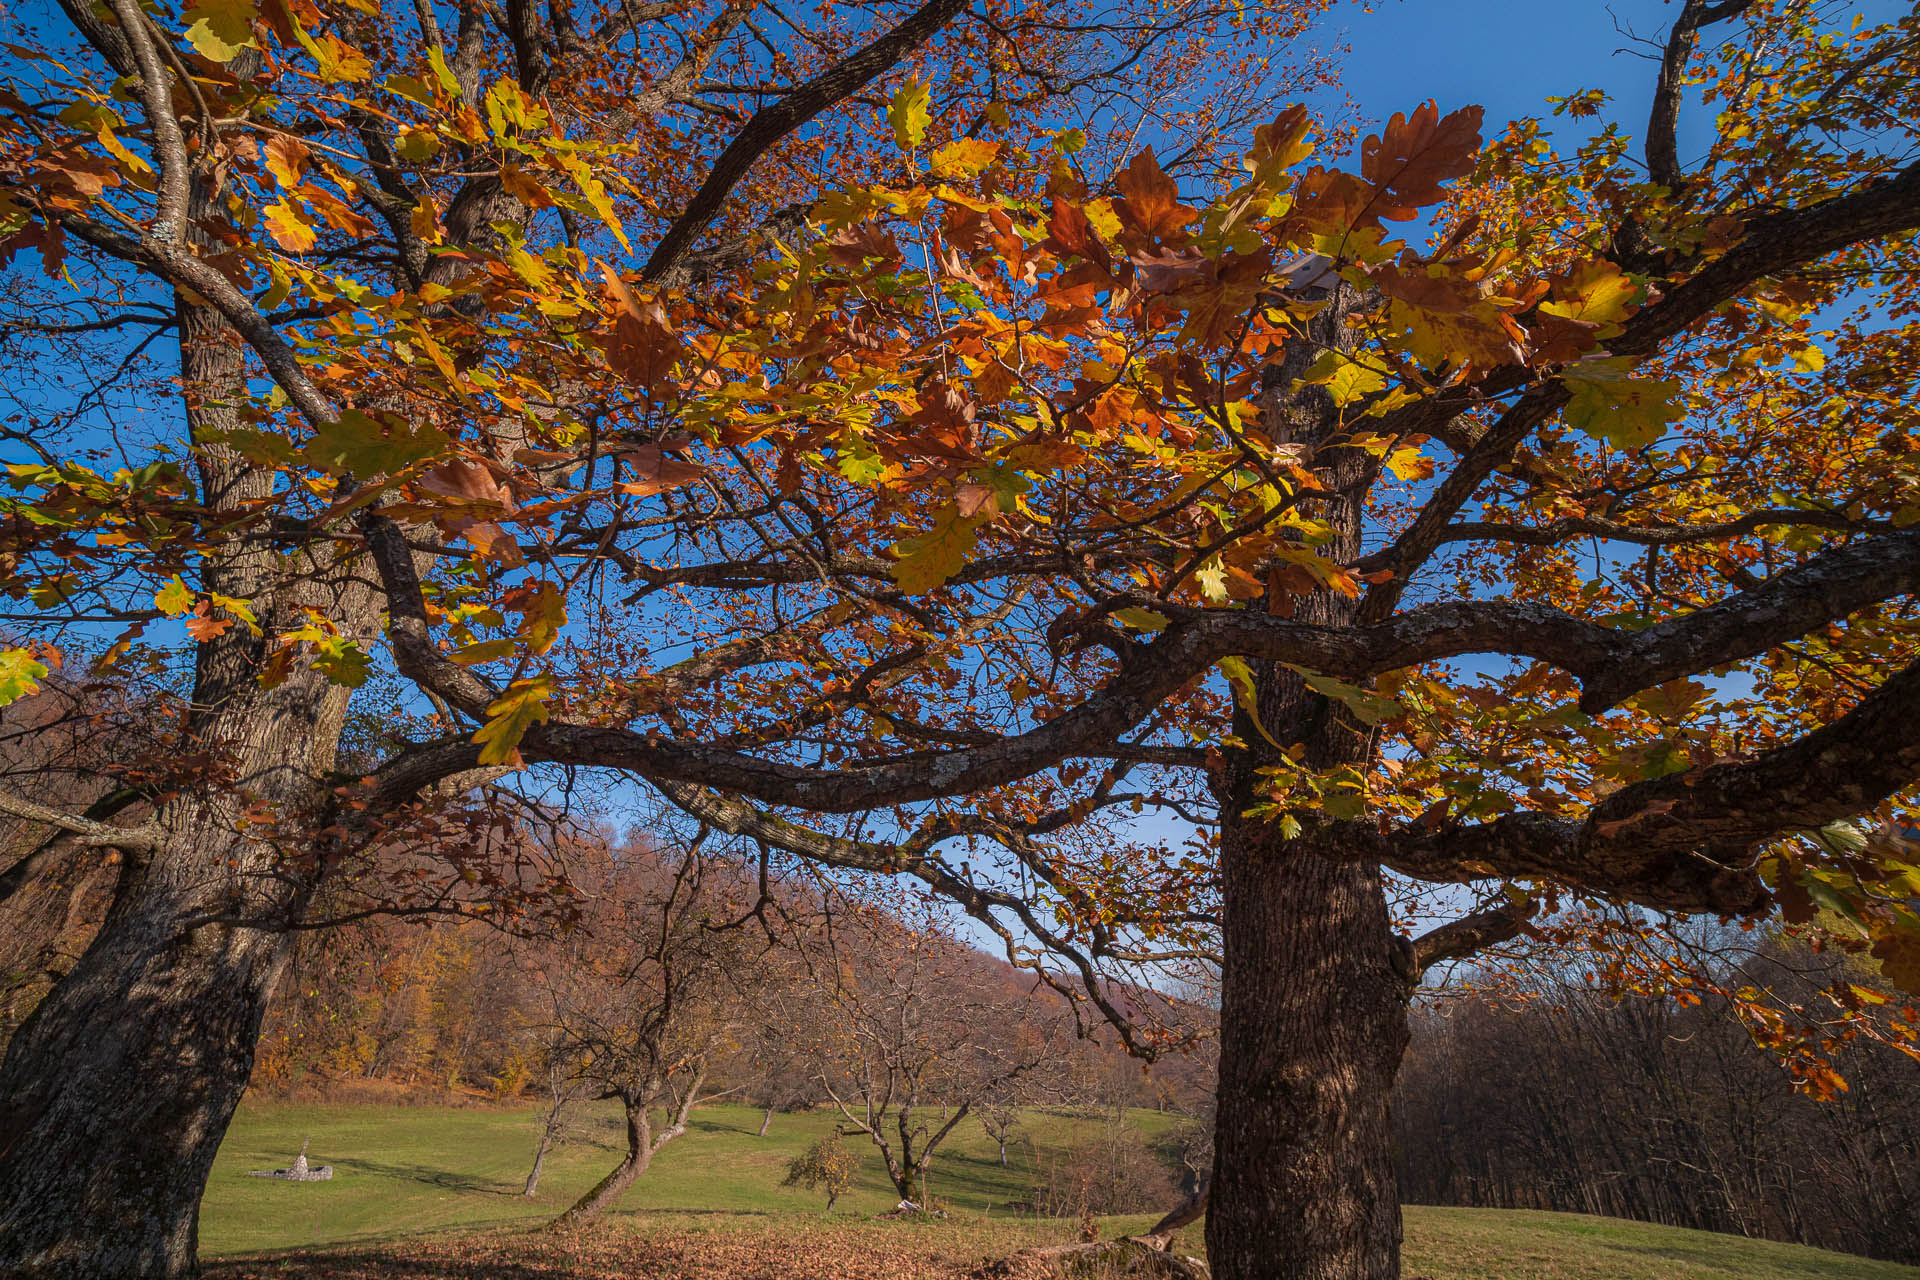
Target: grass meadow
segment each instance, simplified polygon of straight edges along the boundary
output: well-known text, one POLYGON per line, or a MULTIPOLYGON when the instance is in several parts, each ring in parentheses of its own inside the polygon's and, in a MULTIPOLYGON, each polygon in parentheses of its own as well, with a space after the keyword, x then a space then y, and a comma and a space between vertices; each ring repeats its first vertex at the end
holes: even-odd
MULTIPOLYGON (((568 1237, 537 1230, 614 1165, 621 1136, 614 1108, 584 1107, 568 1140, 549 1154, 537 1197, 520 1194, 540 1129, 537 1108, 252 1102, 242 1107, 215 1165, 201 1215, 202 1253, 215 1280, 331 1274, 341 1280, 437 1279, 560 1280, 618 1276, 660 1280, 920 1280, 945 1280, 981 1273, 986 1262, 1034 1245, 1073 1239, 1077 1222, 1031 1218, 1009 1207, 1029 1198, 1033 1172, 1100 1120, 1063 1112, 1031 1111, 1002 1169, 994 1143, 969 1118, 936 1159, 929 1185, 952 1216, 934 1223, 875 1219, 895 1198, 877 1155, 867 1148, 860 1182, 828 1215, 821 1195, 779 1185, 789 1159, 835 1126, 831 1112, 776 1116, 767 1137, 757 1137, 759 1111, 719 1104, 696 1111, 689 1134, 667 1147, 606 1224, 568 1237), (310 1136, 309 1160, 336 1168, 331 1182, 298 1185, 246 1176, 250 1170, 283 1167, 310 1136)), ((1415 1207, 1407 1209, 1407 1274, 1447 1280, 1920 1280, 1920 1270, 1787 1245, 1577 1215, 1415 1207)), ((1171 1130, 1173 1118, 1142 1111, 1132 1119, 1152 1139, 1171 1130)), ((1105 1219, 1102 1234, 1141 1230, 1149 1217, 1105 1219)), ((1202 1251, 1197 1225, 1176 1244, 1184 1253, 1202 1251)))

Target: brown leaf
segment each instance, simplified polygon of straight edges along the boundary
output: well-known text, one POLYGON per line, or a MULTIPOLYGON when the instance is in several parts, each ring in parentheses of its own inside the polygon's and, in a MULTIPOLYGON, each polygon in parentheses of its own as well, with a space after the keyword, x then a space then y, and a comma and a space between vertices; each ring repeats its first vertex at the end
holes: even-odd
POLYGON ((1123 223, 1141 237, 1165 240, 1184 240, 1184 226, 1194 215, 1194 210, 1179 203, 1177 186, 1161 169, 1151 149, 1143 148, 1126 167, 1115 176, 1115 182, 1124 197, 1117 209, 1123 223))
POLYGON ((624 492, 637 496, 648 496, 692 482, 705 475, 705 469, 697 464, 668 457, 659 444, 648 444, 622 453, 634 478, 617 486, 624 492))
POLYGON ((1465 175, 1472 170, 1480 143, 1481 106, 1469 106, 1440 117, 1435 103, 1429 100, 1409 117, 1396 113, 1388 122, 1381 136, 1367 138, 1362 147, 1362 175, 1375 191, 1369 210, 1373 217, 1404 221, 1414 218, 1421 207, 1438 202, 1444 194, 1442 183, 1465 175))

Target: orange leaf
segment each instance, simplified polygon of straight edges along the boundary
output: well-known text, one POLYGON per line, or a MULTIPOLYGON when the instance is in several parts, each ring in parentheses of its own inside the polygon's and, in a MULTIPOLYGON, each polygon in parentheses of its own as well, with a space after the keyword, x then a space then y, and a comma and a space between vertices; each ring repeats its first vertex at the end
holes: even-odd
POLYGON ((1388 121, 1382 136, 1368 138, 1362 146, 1362 175, 1376 192, 1369 210, 1375 217, 1404 221, 1415 217, 1419 208, 1437 202, 1444 194, 1442 183, 1471 172, 1479 146, 1483 108, 1474 105, 1440 117, 1435 102, 1429 101, 1408 117, 1397 113, 1388 121))
POLYGON ((1151 150, 1143 148, 1114 179, 1124 198, 1116 209, 1124 224, 1141 236, 1162 239, 1183 238, 1183 228, 1194 215, 1194 210, 1179 203, 1177 186, 1161 169, 1151 150))

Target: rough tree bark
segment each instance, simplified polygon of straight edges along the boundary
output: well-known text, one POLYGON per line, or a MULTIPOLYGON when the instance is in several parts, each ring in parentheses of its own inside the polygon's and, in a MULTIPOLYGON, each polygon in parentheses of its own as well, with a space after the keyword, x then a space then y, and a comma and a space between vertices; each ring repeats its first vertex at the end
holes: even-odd
MULTIPOLYGON (((159 809, 152 848, 127 851, 113 903, 89 949, 15 1034, 0 1065, 0 1275, 12 1277, 179 1277, 194 1271, 197 1210, 208 1170, 250 1076, 260 1023, 286 959, 289 936, 277 923, 297 917, 317 877, 318 851, 283 848, 271 831, 318 831, 329 823, 334 764, 349 693, 310 671, 298 671, 276 689, 263 690, 255 678, 264 641, 237 623, 198 649, 185 745, 207 783, 159 809), (273 816, 248 828, 246 809, 273 816)), ((237 337, 211 309, 183 297, 179 303, 183 384, 204 502, 217 513, 261 501, 273 480, 207 437, 236 426, 244 366, 237 337)), ((261 543, 244 543, 205 555, 202 584, 209 591, 255 601, 264 635, 286 628, 308 603, 371 629, 376 621, 368 589, 319 564, 298 590, 273 590, 284 569, 261 543)))
MULTIPOLYGON (((1343 708, 1310 690, 1297 672, 1275 664, 1255 664, 1255 716, 1240 711, 1235 733, 1247 746, 1229 753, 1214 783, 1220 799, 1225 963, 1222 976, 1220 1093, 1207 1234, 1213 1272, 1224 1280, 1397 1280, 1401 1229, 1387 1118, 1388 1094, 1408 1037, 1406 1014, 1411 959, 1391 928, 1377 864, 1318 854, 1312 812, 1297 815, 1305 831, 1289 840, 1273 818, 1246 816, 1275 783, 1258 772, 1284 760, 1274 743, 1304 746, 1307 766, 1318 771, 1367 761, 1372 738, 1343 708)), ((1316 443, 1338 426, 1333 404, 1314 388, 1292 397, 1282 395, 1323 345, 1353 349, 1344 321, 1357 300, 1343 285, 1310 325, 1311 344, 1296 344, 1268 374, 1264 410, 1283 440, 1316 443)), ((1360 553, 1361 502, 1376 464, 1356 450, 1333 450, 1321 475, 1334 496, 1314 512, 1336 530, 1334 555, 1350 559, 1360 553)), ((1353 624, 1356 604, 1338 593, 1323 591, 1297 600, 1294 618, 1331 627, 1353 624)))

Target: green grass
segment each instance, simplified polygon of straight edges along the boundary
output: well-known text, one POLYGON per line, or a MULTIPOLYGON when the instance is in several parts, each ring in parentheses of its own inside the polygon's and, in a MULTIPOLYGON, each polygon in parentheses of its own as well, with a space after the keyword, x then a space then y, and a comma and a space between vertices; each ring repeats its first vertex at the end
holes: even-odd
MULTIPOLYGON (((241 1108, 215 1163, 201 1214, 202 1252, 218 1254, 403 1235, 433 1229, 553 1217, 616 1164, 624 1138, 614 1105, 583 1109, 572 1139, 549 1154, 537 1198, 520 1195, 537 1140, 540 1116, 536 1109, 249 1103, 241 1108), (248 1171, 286 1166, 307 1135, 313 1136, 308 1159, 336 1167, 332 1183, 302 1185, 248 1177, 248 1171)), ((837 1115, 828 1111, 776 1116, 767 1138, 755 1137, 762 1113, 743 1106, 717 1105, 696 1110, 688 1134, 668 1145, 621 1202, 621 1209, 738 1214, 818 1213, 825 1202, 817 1193, 779 1186, 789 1159, 834 1128, 837 1115)), ((1001 1168, 995 1146, 970 1117, 937 1152, 930 1180, 933 1197, 958 1211, 984 1214, 1029 1197, 1029 1163, 1059 1148, 1085 1119, 1043 1110, 1024 1118, 1022 1140, 1009 1146, 1009 1167, 1001 1168)), ((847 1139, 864 1157, 860 1182, 835 1210, 865 1216, 893 1207, 897 1199, 877 1153, 862 1139, 847 1139)), ((1175 1117, 1140 1111, 1133 1121, 1151 1137, 1174 1126, 1175 1117)))
POLYGON ((1778 1280, 1920 1280, 1920 1269, 1798 1246, 1585 1215, 1411 1206, 1406 1209, 1406 1272, 1431 1274, 1437 1280, 1778 1280))
MULTIPOLYGON (((539 1114, 531 1108, 250 1103, 242 1108, 215 1163, 201 1217, 202 1252, 207 1257, 324 1248, 327 1265, 347 1264, 341 1274, 387 1275, 374 1264, 385 1250, 407 1275, 433 1275, 445 1255, 516 1259, 515 1268, 558 1247, 523 1230, 555 1214, 614 1165, 620 1135, 612 1108, 590 1108, 570 1141, 550 1154, 537 1198, 519 1195, 537 1136, 539 1114), (310 1160, 336 1166, 333 1182, 302 1185, 246 1177, 247 1171, 283 1166, 311 1133, 310 1160)), ((787 1160, 835 1125, 829 1112, 776 1117, 767 1139, 756 1138, 759 1112, 724 1104, 697 1111, 691 1132, 668 1148, 621 1202, 628 1215, 608 1224, 600 1239, 612 1275, 679 1248, 676 1276, 717 1280, 755 1259, 785 1257, 777 1275, 808 1276, 809 1249, 850 1257, 898 1251, 902 1275, 950 1275, 961 1262, 1071 1237, 1074 1224, 1020 1219, 1003 1206, 1028 1197, 1030 1160, 1044 1160, 1091 1120, 1058 1113, 1033 1113, 1003 1170, 990 1139, 969 1119, 935 1161, 933 1195, 954 1210, 951 1222, 926 1225, 871 1221, 895 1200, 877 1155, 868 1148, 860 1182, 827 1219, 819 1196, 779 1185, 787 1160)), ((1442 1280, 1920 1280, 1920 1270, 1811 1249, 1580 1215, 1414 1207, 1407 1209, 1407 1273, 1442 1280)), ((1136 1113, 1150 1137, 1171 1127, 1172 1117, 1136 1113)), ((1145 1228, 1147 1217, 1103 1222, 1107 1234, 1145 1228)), ((298 1272, 322 1261, 311 1254, 279 1263, 298 1272)), ((1190 1227, 1179 1247, 1199 1252, 1199 1230, 1190 1227)), ((844 1260, 816 1274, 852 1274, 844 1260)))

